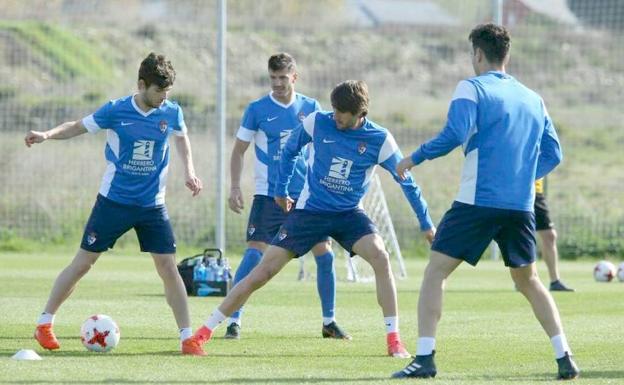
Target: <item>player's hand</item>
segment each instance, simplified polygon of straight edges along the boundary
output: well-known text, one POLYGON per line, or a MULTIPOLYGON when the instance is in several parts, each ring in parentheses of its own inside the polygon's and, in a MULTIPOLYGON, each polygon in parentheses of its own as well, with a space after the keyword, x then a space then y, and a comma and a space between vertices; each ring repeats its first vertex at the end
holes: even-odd
POLYGON ((238 187, 232 187, 230 190, 230 194, 228 200, 228 205, 230 209, 236 213, 240 214, 244 208, 244 203, 241 189, 238 187))
POLYGON ((195 174, 189 174, 191 175, 187 175, 186 179, 185 186, 192 191, 192 195, 193 197, 198 195, 202 189, 203 187, 201 180, 194 175, 195 174))
POLYGON ((47 139, 47 134, 44 132, 34 131, 30 130, 26 135, 24 139, 25 145, 30 148, 33 144, 37 143, 41 143, 47 139))
POLYGON ((423 235, 424 237, 428 242, 431 245, 434 239, 436 231, 436 229, 437 228, 433 227, 432 228, 423 232, 423 235))
POLYGON ((289 212, 292 208, 294 201, 292 198, 288 197, 275 197, 274 199, 277 205, 281 207, 284 212, 289 212))
POLYGON ((414 165, 410 156, 407 157, 402 159, 396 167, 396 171, 398 175, 401 180, 405 180, 408 176, 408 172, 414 165))

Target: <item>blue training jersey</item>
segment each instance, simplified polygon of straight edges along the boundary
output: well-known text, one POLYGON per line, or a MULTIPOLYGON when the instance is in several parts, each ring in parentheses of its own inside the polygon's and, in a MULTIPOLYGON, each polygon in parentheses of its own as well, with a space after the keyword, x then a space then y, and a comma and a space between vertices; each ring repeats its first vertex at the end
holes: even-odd
POLYGON ((292 135, 283 149, 280 167, 279 181, 274 195, 282 198, 286 196, 298 153, 309 142, 308 172, 304 187, 295 208, 319 212, 337 212, 350 210, 360 206, 361 200, 368 188, 375 169, 378 164, 390 172, 402 189, 418 219, 422 230, 427 230, 433 227, 426 202, 411 176, 402 181, 396 172, 396 166, 403 157, 393 137, 388 130, 365 118, 363 125, 357 129, 339 130, 335 123, 332 112, 316 112, 307 117, 302 124, 292 135))
POLYGON ((154 108, 146 112, 142 111, 135 102, 133 95, 107 102, 94 113, 81 121, 91 134, 103 129, 107 129, 107 140, 105 151, 107 167, 98 193, 111 200, 119 203, 144 207, 150 207, 164 204, 166 181, 168 171, 169 155, 168 137, 172 134, 184 136, 187 130, 181 109, 177 104, 167 100, 158 108, 154 108))
MULTIPOLYGON (((282 149, 294 129, 301 124, 304 118, 311 113, 320 109, 319 103, 314 99, 294 92, 291 102, 285 105, 277 100, 270 94, 249 104, 245 112, 236 138, 246 142, 254 141, 255 147, 255 194, 273 197, 278 174, 279 162, 282 149)), ((304 154, 297 158, 294 174, 288 190, 289 196, 297 199, 303 187, 306 170, 304 154)))
POLYGON ((535 180, 543 177, 560 163, 562 154, 557 134, 541 97, 509 75, 502 72, 492 71, 460 82, 457 87, 451 102, 446 125, 436 137, 420 146, 412 155, 414 164, 445 155, 458 146, 462 146, 465 159, 457 201, 473 205, 533 212, 535 180))

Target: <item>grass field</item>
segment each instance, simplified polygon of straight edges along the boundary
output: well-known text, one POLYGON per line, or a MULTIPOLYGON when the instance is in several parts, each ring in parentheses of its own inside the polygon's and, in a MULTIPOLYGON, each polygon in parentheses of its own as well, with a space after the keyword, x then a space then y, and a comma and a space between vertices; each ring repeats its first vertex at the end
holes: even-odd
MULTIPOLYGON (((375 298, 373 284, 338 283, 338 322, 355 337, 349 342, 322 339, 320 335, 320 309, 313 278, 301 283, 295 280, 297 264, 293 262, 273 281, 252 297, 243 321, 243 339, 236 341, 223 340, 224 326, 217 331, 217 337, 207 345, 208 357, 180 356, 174 320, 164 300, 160 283, 148 255, 128 256, 117 252, 103 257, 61 309, 55 325, 63 348, 56 352, 43 352, 32 338, 34 323, 44 304, 53 279, 69 259, 69 255, 3 253, 0 257, 0 384, 301 384, 359 384, 402 383, 388 378, 392 372, 403 367, 408 361, 386 357, 383 324, 375 298), (81 322, 94 313, 109 314, 120 324, 121 341, 116 350, 107 354, 90 353, 83 348, 78 338, 81 322), (43 361, 14 361, 9 358, 21 348, 34 349, 41 354, 43 361)), ((437 361, 439 373, 434 384, 537 384, 553 382, 556 368, 550 344, 521 295, 515 290, 501 262, 484 261, 475 269, 462 265, 448 284, 443 318, 439 328, 437 361)), ((591 275, 593 262, 564 262, 562 268, 566 282, 578 289, 577 293, 556 293, 555 298, 561 310, 568 337, 583 373, 579 384, 622 384, 624 380, 624 323, 624 283, 595 284, 591 275)), ((413 352, 416 338, 416 302, 424 261, 408 260, 409 279, 398 282, 403 338, 413 352)), ((196 328, 219 302, 218 298, 190 298, 193 322, 196 328)))

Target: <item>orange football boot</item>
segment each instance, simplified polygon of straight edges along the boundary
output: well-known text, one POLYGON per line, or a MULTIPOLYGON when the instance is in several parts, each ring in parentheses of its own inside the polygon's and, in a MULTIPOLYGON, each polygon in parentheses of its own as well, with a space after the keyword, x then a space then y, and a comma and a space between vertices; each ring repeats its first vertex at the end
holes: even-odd
POLYGON ((388 355, 397 358, 410 358, 410 354, 405 347, 401 341, 398 332, 387 333, 387 341, 388 355))
POLYGON ((60 345, 52 329, 52 323, 45 323, 37 326, 34 335, 34 337, 43 348, 49 350, 55 350, 60 348, 60 345))

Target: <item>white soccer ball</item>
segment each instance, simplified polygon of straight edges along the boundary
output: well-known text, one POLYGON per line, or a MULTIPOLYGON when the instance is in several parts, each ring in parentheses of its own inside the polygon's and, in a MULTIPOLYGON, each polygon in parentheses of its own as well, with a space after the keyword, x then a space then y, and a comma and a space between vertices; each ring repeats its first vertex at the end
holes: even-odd
POLYGON ((620 282, 624 282, 624 262, 620 263, 618 268, 617 275, 618 278, 620 282))
POLYGON ((83 344, 88 350, 98 352, 108 352, 118 345, 120 338, 120 333, 119 328, 113 319, 106 315, 97 314, 90 317, 84 322, 81 328, 81 340, 83 344))
POLYGON ((598 263, 594 269, 594 277, 596 281, 601 282, 609 282, 615 277, 616 273, 616 269, 614 264, 608 261, 604 260, 598 263))

